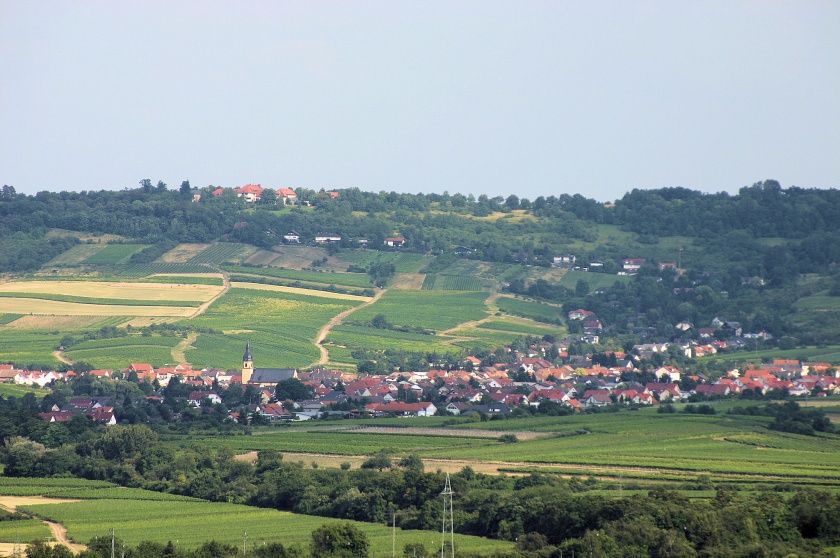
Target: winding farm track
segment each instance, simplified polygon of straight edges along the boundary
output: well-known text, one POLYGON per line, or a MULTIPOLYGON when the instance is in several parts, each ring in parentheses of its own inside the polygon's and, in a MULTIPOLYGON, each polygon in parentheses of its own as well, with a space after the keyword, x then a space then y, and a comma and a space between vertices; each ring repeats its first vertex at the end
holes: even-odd
POLYGON ((206 312, 209 307, 231 289, 230 275, 220 268, 212 268, 216 271, 222 274, 223 284, 223 289, 210 299, 199 306, 194 313, 189 316, 189 318, 194 318, 206 312))
POLYGON ((496 292, 492 292, 485 301, 485 304, 488 308, 489 315, 480 319, 461 323, 447 330, 441 332, 441 335, 453 335, 460 331, 477 327, 493 319, 495 312, 499 310, 495 305, 495 303, 501 295, 496 292))
POLYGON ((320 359, 309 366, 315 366, 324 365, 329 362, 329 353, 326 347, 323 346, 323 343, 333 328, 341 324, 344 319, 353 313, 360 309, 371 305, 378 301, 385 293, 388 289, 379 289, 371 299, 364 303, 353 307, 338 314, 328 321, 327 324, 320 329, 314 341, 314 343, 320 351, 320 359))
POLYGON ((171 355, 174 362, 179 364, 187 362, 185 351, 198 339, 198 333, 194 332, 190 332, 187 336, 171 349, 171 355))
POLYGON ((59 361, 64 364, 71 365, 75 364, 75 361, 71 360, 70 358, 66 356, 62 350, 56 350, 52 352, 53 357, 59 361))
MULTIPOLYGON (((24 497, 4 496, 0 498, 0 508, 13 513, 17 511, 17 507, 23 505, 75 502, 79 500, 65 499, 54 499, 37 496, 38 497, 24 497)), ((45 520, 41 520, 50 530, 55 544, 60 544, 69 548, 73 553, 77 554, 87 549, 85 545, 74 543, 68 538, 66 528, 61 524, 45 520)), ((11 556, 16 548, 26 547, 26 543, 18 544, 4 544, 0 545, 0 555, 6 555, 11 556)))

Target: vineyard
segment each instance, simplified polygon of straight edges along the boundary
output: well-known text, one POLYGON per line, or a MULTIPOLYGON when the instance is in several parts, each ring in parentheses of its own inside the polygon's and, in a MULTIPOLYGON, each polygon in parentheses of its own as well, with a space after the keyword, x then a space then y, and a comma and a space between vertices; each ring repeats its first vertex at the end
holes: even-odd
POLYGON ((227 262, 240 261, 247 257, 252 253, 256 251, 256 248, 248 245, 235 243, 224 243, 220 242, 211 245, 188 260, 188 264, 209 264, 220 265, 227 262))
POLYGON ((320 271, 288 269, 271 267, 260 267, 244 266, 224 265, 223 269, 231 273, 277 278, 314 283, 366 288, 373 287, 367 275, 359 273, 348 273, 320 271))
POLYGON ((759 484, 786 484, 821 486, 840 491, 840 435, 804 436, 767 430, 768 418, 725 414, 728 404, 720 403, 720 415, 659 414, 653 409, 560 417, 533 417, 484 422, 448 417, 359 420, 330 428, 306 426, 252 436, 202 438, 201 443, 216 447, 227 446, 238 452, 267 449, 306 454, 370 455, 384 447, 400 455, 413 452, 436 463, 454 460, 485 471, 490 464, 497 470, 522 473, 535 471, 568 475, 597 475, 609 482, 616 482, 623 478, 651 484, 686 483, 706 474, 711 480, 752 486, 759 484), (475 438, 470 430, 504 433, 535 432, 544 435, 521 440, 514 444, 505 444, 492 437, 475 438), (362 432, 357 429, 367 426, 398 426, 387 433, 362 432), (403 434, 397 431, 407 427, 415 427, 403 434))
MULTIPOLYGON (((311 532, 322 525, 337 520, 235 504, 209 502, 190 498, 138 489, 123 488, 107 483, 74 479, 7 479, 0 476, 0 494, 79 499, 73 502, 27 504, 19 507, 22 512, 62 524, 73 542, 85 543, 94 537, 105 536, 113 529, 116 537, 132 546, 142 541, 172 542, 182 547, 193 548, 212 540, 241 547, 244 532, 247 528, 247 545, 251 548, 270 542, 308 547, 311 532)), ((49 537, 49 530, 38 519, 0 522, 0 541, 9 542, 49 537), (19 539, 20 533, 26 533, 30 538, 19 539)), ((383 555, 391 549, 392 532, 387 526, 360 522, 350 522, 368 534, 373 555, 383 555)), ((455 535, 456 547, 465 552, 490 552, 511 548, 511 543, 463 535, 455 535)), ((397 530, 396 537, 400 547, 409 543, 421 543, 431 548, 439 543, 440 535, 437 531, 397 530)))
POLYGON ((147 247, 147 245, 137 244, 110 244, 104 246, 88 257, 79 263, 91 265, 114 265, 127 262, 130 257, 137 252, 147 247))
POLYGON ((486 288, 478 278, 470 276, 460 276, 437 274, 427 274, 422 285, 422 290, 443 290, 466 291, 480 291, 486 288))

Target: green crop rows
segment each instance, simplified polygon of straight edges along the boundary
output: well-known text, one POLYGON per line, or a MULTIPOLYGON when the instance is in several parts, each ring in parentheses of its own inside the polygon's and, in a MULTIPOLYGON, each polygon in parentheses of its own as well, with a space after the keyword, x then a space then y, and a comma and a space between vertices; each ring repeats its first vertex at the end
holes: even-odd
POLYGON ((558 307, 534 301, 518 299, 507 297, 501 297, 495 302, 502 312, 524 317, 548 323, 555 323, 562 321, 562 310, 558 307))
POLYGON ((229 332, 223 335, 201 333, 194 348, 187 352, 188 359, 195 365, 210 365, 228 368, 240 367, 242 350, 249 339, 252 343, 256 366, 305 366, 317 359, 319 353, 313 342, 318 330, 335 315, 357 304, 353 301, 239 288, 233 288, 210 307, 206 313, 189 322, 198 327, 205 327, 229 332))
POLYGON ((478 278, 471 276, 461 276, 438 274, 428 274, 425 279, 422 286, 423 290, 444 290, 467 291, 481 291, 484 287, 478 278))
POLYGON ((416 327, 439 331, 445 330, 467 321, 480 319, 486 316, 487 309, 484 303, 488 293, 478 292, 440 291, 405 291, 391 290, 373 305, 364 308, 353 314, 353 321, 367 321, 382 313, 391 324, 416 327))
MULTIPOLYGON (((251 547, 269 542, 308 547, 311 530, 337 520, 234 504, 208 502, 138 489, 125 489, 106 484, 70 484, 63 486, 53 484, 51 479, 14 479, 10 484, 0 477, 0 494, 15 494, 18 487, 27 488, 29 495, 69 496, 83 499, 79 502, 30 505, 21 507, 22 511, 62 524, 67 528, 69 537, 76 542, 86 542, 97 536, 105 536, 113 529, 117 537, 133 546, 142 541, 171 542, 192 549, 210 540, 241 546, 245 529, 251 547)), ((23 541, 50 536, 46 526, 34 519, 20 522, 0 522, 0 540, 14 542, 18 536, 12 526, 4 527, 2 523, 21 523, 16 532, 27 532, 18 539, 23 541)), ((392 531, 386 526, 352 521, 368 535, 374 556, 390 552, 392 531)), ((455 535, 456 548, 468 552, 489 552, 511 548, 511 543, 461 535, 455 535)), ((432 549, 440 541, 439 533, 431 531, 398 530, 396 535, 399 546, 419 542, 432 549)))
POLYGON ((154 335, 150 336, 133 335, 116 338, 91 340, 78 343, 67 350, 67 355, 75 361, 86 362, 97 368, 116 369, 126 368, 131 362, 147 362, 157 366, 168 364, 174 364, 170 351, 182 340, 177 337, 154 335))
POLYGON ((249 245, 234 243, 216 243, 197 254, 189 260, 189 264, 220 264, 231 261, 239 260, 241 256, 251 249, 249 245))
POLYGON ((111 265, 125 263, 135 253, 142 249, 147 247, 147 245, 139 244, 110 244, 99 250, 84 260, 81 263, 95 265, 111 265))
POLYGON ((226 265, 222 268, 229 272, 304 281, 308 282, 366 288, 372 287, 369 277, 365 274, 357 273, 325 272, 267 267, 258 267, 226 265))

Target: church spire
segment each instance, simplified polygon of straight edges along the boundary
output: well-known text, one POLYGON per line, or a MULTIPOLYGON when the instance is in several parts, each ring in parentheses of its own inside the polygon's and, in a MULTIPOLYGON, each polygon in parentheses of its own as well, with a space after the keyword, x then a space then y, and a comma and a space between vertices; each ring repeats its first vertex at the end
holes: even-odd
POLYGON ((247 341, 245 351, 243 357, 243 361, 252 361, 251 349, 250 345, 250 341, 247 341))

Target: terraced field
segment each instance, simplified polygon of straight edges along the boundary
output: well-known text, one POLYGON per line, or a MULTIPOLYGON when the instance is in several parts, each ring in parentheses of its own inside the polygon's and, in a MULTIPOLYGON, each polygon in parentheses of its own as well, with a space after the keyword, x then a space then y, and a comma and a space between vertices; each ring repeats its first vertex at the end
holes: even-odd
POLYGON ((210 264, 219 265, 228 262, 240 262, 256 251, 255 247, 243 244, 233 243, 223 243, 222 242, 212 244, 207 248, 197 253, 187 261, 191 264, 210 264))
MULTIPOLYGON (((74 479, 13 479, 21 485, 17 486, 0 477, 0 494, 19 494, 22 487, 27 494, 82 499, 76 502, 31 504, 19 506, 20 510, 64 525, 71 540, 84 543, 97 536, 105 536, 113 529, 117 537, 131 545, 147 540, 163 543, 171 541, 182 547, 194 548, 211 539, 241 547, 244 529, 247 529, 249 548, 271 542, 308 547, 311 532, 322 525, 338 520, 233 504, 216 503, 137 489, 127 489, 108 484, 74 479), (56 480, 67 483, 58 486, 56 480)), ((372 554, 382 556, 390 552, 392 532, 386 525, 358 522, 350 522, 368 534, 372 554)), ((465 552, 489 553, 511 548, 511 543, 461 535, 455 535, 456 548, 465 552)), ((438 532, 397 529, 396 536, 398 548, 415 541, 432 548, 441 540, 438 532)), ((45 537, 49 533, 38 527, 36 520, 26 520, 19 528, 28 528, 33 535, 45 537)), ((12 529, 0 530, 0 541, 13 542, 15 536, 12 529)))

